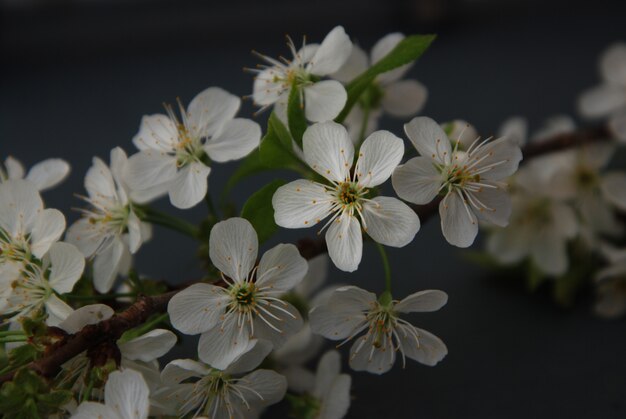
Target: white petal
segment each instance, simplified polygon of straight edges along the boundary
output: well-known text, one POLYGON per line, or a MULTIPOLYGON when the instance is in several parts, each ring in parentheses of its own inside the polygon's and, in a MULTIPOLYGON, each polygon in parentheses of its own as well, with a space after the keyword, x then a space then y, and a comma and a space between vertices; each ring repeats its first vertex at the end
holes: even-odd
POLYGON ((165 366, 161 374, 161 380, 166 385, 177 384, 189 378, 202 378, 210 373, 210 369, 203 364, 197 361, 189 359, 178 359, 172 361, 165 366))
POLYGON ((154 329, 145 334, 126 342, 118 344, 122 356, 131 360, 137 360, 145 362, 150 362, 163 356, 170 351, 177 341, 176 335, 169 330, 161 329, 154 329))
POLYGON ((108 319, 114 315, 114 312, 112 308, 103 304, 95 304, 81 307, 74 311, 63 321, 57 326, 70 334, 74 334, 81 330, 84 326, 98 323, 101 321, 108 319))
POLYGON ((337 117, 346 104, 347 98, 347 92, 341 83, 333 80, 326 80, 315 83, 312 85, 304 87, 305 115, 308 120, 314 122, 322 122, 332 120, 337 117))
POLYGON ((262 398, 261 404, 265 406, 279 402, 285 395, 287 387, 286 378, 273 371, 267 370, 258 370, 243 377, 241 381, 247 387, 254 391, 251 391, 242 386, 241 390, 248 401, 258 399, 260 394, 262 398))
POLYGON ((134 190, 144 190, 154 188, 171 182, 177 176, 176 162, 175 157, 153 150, 145 150, 134 155, 129 158, 128 163, 127 181, 130 188, 134 190))
POLYGON ((173 326, 178 330, 186 334, 196 334, 204 332, 216 326, 221 316, 223 315, 227 305, 228 299, 225 289, 209 284, 200 283, 202 284, 195 284, 177 293, 170 301, 168 305, 168 312, 173 326))
POLYGON ((578 232, 578 223, 576 215, 571 207, 564 204, 556 204, 556 203, 551 206, 551 215, 553 222, 553 226, 556 234, 562 237, 573 238, 578 232))
POLYGON ((135 371, 128 369, 123 371, 115 371, 110 374, 105 386, 105 404, 115 409, 121 419, 143 419, 148 417, 149 409, 149 389, 142 375, 135 371))
POLYGON ((84 402, 79 405, 77 410, 71 417, 71 419, 92 419, 96 418, 101 419, 121 419, 118 415, 115 410, 108 406, 99 403, 93 402, 84 402))
POLYGON ((72 314, 74 310, 70 306, 64 302, 53 293, 45 302, 45 306, 48 317, 46 320, 46 324, 49 326, 53 326, 58 327, 59 324, 65 320, 72 314))
POLYGON ((422 110, 426 102, 428 95, 428 90, 424 85, 415 80, 403 80, 390 84, 384 88, 384 93, 381 104, 384 110, 392 116, 400 118, 413 116, 422 110))
POLYGON ((328 122, 318 123, 311 126, 306 130, 303 136, 303 150, 306 162, 314 170, 321 175, 330 180, 337 182, 342 182, 348 179, 354 156, 354 148, 350 138, 345 128, 339 124, 329 121, 328 122))
POLYGON ((93 255, 100 246, 105 238, 99 227, 90 222, 88 218, 81 218, 70 226, 66 234, 66 241, 74 245, 82 252, 85 257, 89 257, 93 255))
POLYGON ((387 339, 381 344, 375 341, 376 337, 376 333, 372 333, 359 337, 353 344, 350 351, 350 367, 356 371, 366 371, 375 374, 382 374, 390 370, 395 362, 395 352, 388 337, 383 339, 387 339))
POLYGON ((536 233, 531 250, 531 254, 535 263, 539 269, 548 274, 555 275, 559 275, 564 274, 568 267, 568 258, 567 254, 566 241, 563 237, 556 234, 553 229, 548 229, 536 233))
POLYGON ((127 221, 128 235, 129 249, 132 254, 137 252, 142 243, 142 237, 141 235, 142 231, 142 227, 141 221, 134 212, 130 210, 127 221))
POLYGON ((377 295, 354 286, 347 286, 336 289, 326 302, 312 309, 309 314, 310 323, 312 331, 325 337, 332 340, 338 340, 345 339, 353 334, 362 327, 366 326, 366 317, 365 313, 375 305, 377 295))
POLYGON ((512 175, 516 172, 522 157, 522 153, 520 148, 513 141, 506 138, 500 138, 485 145, 476 153, 472 152, 472 156, 469 160, 470 163, 476 160, 484 159, 476 165, 476 169, 483 168, 495 164, 489 170, 481 173, 481 178, 492 180, 500 180, 512 175))
POLYGON ((238 118, 227 121, 219 133, 215 136, 210 138, 204 147, 205 151, 212 160, 218 162, 223 162, 240 159, 244 157, 259 146, 261 135, 261 129, 258 123, 248 119, 238 118))
POLYGON ((178 132, 175 124, 168 116, 160 114, 142 116, 139 132, 133 138, 133 144, 140 150, 149 150, 165 152, 169 152, 173 150, 178 142, 178 132))
POLYGON ((24 180, 10 180, 0 184, 0 227, 14 237, 20 234, 24 235, 28 233, 32 227, 38 215, 43 209, 43 203, 38 192, 32 183, 24 180))
POLYGON ((362 73, 367 70, 369 61, 367 55, 363 49, 356 45, 353 45, 350 55, 347 60, 338 71, 331 75, 332 78, 346 84, 354 79, 362 73))
MULTIPOLYGON (((405 37, 402 33, 396 33, 391 33, 380 39, 373 47, 371 53, 371 59, 373 65, 378 62, 392 51, 405 37)), ((412 66, 414 64, 410 63, 388 72, 382 74, 377 77, 378 81, 383 84, 387 84, 400 79, 412 66)))
POLYGON ((394 189, 400 198, 413 203, 422 205, 430 202, 438 195, 443 179, 443 175, 438 171, 429 157, 420 156, 411 159, 404 164, 397 167, 394 171, 392 177, 392 184, 394 189))
POLYGON ((401 349, 407 357, 428 366, 434 366, 447 355, 447 348, 441 339, 425 330, 406 325, 400 325, 397 330, 400 341, 401 349), (418 341, 417 343, 413 335, 410 331, 409 327, 418 334, 418 341))
POLYGON ((339 374, 341 370, 341 357, 338 351, 334 350, 329 350, 321 357, 317 366, 314 396, 319 399, 328 391, 333 381, 339 374))
POLYGON ((201 360, 216 369, 225 370, 234 361, 249 349, 250 331, 245 322, 242 326, 237 325, 237 316, 231 316, 213 328, 201 335, 198 346, 198 355, 201 360))
POLYGON ((601 184, 603 195, 606 199, 617 207, 622 210, 626 210, 626 173, 616 171, 607 174, 602 178, 602 182, 601 184))
POLYGON ((604 80, 619 86, 626 86, 626 44, 620 42, 612 45, 604 52, 600 60, 600 68, 604 80))
POLYGON ((100 202, 106 202, 110 199, 114 199, 117 197, 115 184, 109 167, 99 158, 95 157, 92 165, 87 172, 85 176, 84 186, 88 193, 90 198, 97 200, 100 202))
POLYGON ((404 152, 404 144, 402 140, 388 131, 381 130, 373 133, 366 138, 360 148, 358 161, 356 166, 358 182, 361 186, 368 187, 378 186, 387 180, 398 165, 402 159, 404 152))
POLYGON ((465 204, 463 199, 458 196, 456 192, 450 192, 442 201, 439 206, 439 211, 441 219, 441 226, 443 234, 447 241, 451 244, 463 248, 471 246, 478 232, 478 225, 476 217, 472 211, 468 209, 469 204, 465 204))
POLYGON ((494 188, 483 187, 479 192, 469 192, 473 200, 480 201, 479 208, 473 207, 472 209, 475 214, 480 220, 487 221, 498 226, 503 227, 507 226, 508 224, 512 208, 511 201, 508 193, 502 187, 498 186, 494 188), (480 204, 481 202, 484 206, 480 204))
POLYGON ((276 224, 285 228, 300 228, 309 227, 315 225, 330 214, 331 204, 329 197, 324 187, 312 181, 303 179, 291 182, 278 188, 272 198, 272 203, 274 210, 274 216, 276 224))
POLYGON ((507 138, 515 144, 520 147, 524 146, 526 144, 528 137, 528 123, 526 119, 522 117, 513 117, 504 121, 501 126, 499 130, 499 136, 507 138))
POLYGON ((272 350, 273 346, 269 341, 253 339, 249 343, 249 348, 237 359, 228 367, 227 372, 229 374, 240 374, 256 369, 272 350))
POLYGON ((48 250, 52 244, 59 240, 65 229, 65 217, 61 212, 55 209, 45 209, 37 216, 31 232, 31 251, 37 258, 41 259, 48 250))
POLYGON ((525 229, 515 228, 511 225, 505 229, 497 230, 492 233, 488 238, 486 247, 489 253, 501 263, 506 264, 511 264, 521 261, 529 253, 531 246, 532 232, 525 229))
POLYGON ((326 281, 328 270, 328 265, 329 259, 327 254, 322 254, 308 260, 308 269, 307 273, 301 282, 293 289, 296 293, 306 298, 310 298, 317 289, 326 281))
POLYGON ((612 116, 609 122, 609 127, 613 134, 622 144, 626 142, 626 111, 622 111, 612 116))
POLYGON ((10 156, 5 159, 4 165, 6 169, 7 173, 8 179, 23 179, 25 175, 25 170, 23 165, 16 159, 10 156))
POLYGON ((424 291, 416 292, 406 297, 394 306, 394 310, 405 313, 418 312, 428 312, 437 311, 447 303, 448 297, 445 292, 437 290, 426 290, 424 291))
POLYGON ((423 156, 442 164, 446 164, 450 161, 451 145, 446 134, 436 122, 430 118, 426 117, 415 117, 408 123, 404 125, 405 132, 421 156, 423 156))
POLYGON ((342 26, 337 26, 328 34, 320 45, 307 67, 308 72, 320 76, 324 76, 335 72, 340 69, 342 65, 346 62, 350 55, 352 47, 352 43, 342 26))
POLYGON ((229 277, 236 281, 240 281, 244 280, 255 265, 258 252, 258 237, 250 222, 242 218, 232 218, 216 224, 211 231, 210 236, 210 257, 215 267, 229 277))
POLYGON ((59 184, 66 178, 70 171, 70 167, 68 163, 60 159, 47 159, 35 165, 30 169, 26 179, 34 183, 39 191, 43 191, 53 187, 59 184))
POLYGON ((127 251, 120 238, 115 238, 107 248, 97 254, 93 264, 94 286, 99 293, 107 293, 111 288, 119 273, 120 262, 124 251, 127 251))
POLYGON ((341 419, 346 415, 349 407, 351 398, 350 394, 351 378, 348 374, 342 374, 335 378, 328 388, 324 399, 323 399, 319 417, 325 419, 341 419))
POLYGON ((203 200, 207 192, 208 186, 208 178, 211 168, 201 163, 194 162, 185 166, 179 170, 176 176, 171 183, 169 187, 169 195, 172 205, 180 209, 187 209, 194 206, 203 200))
POLYGON ((195 134, 201 136, 212 136, 219 132, 227 121, 233 119, 239 109, 241 101, 238 97, 218 87, 210 87, 200 93, 192 100, 187 109, 187 120, 188 128, 195 134))
POLYGON ((254 333, 253 337, 269 341, 273 344, 275 348, 279 348, 292 336, 301 330, 303 322, 301 315, 291 304, 275 302, 271 304, 264 304, 263 308, 268 311, 271 315, 261 310, 260 311, 265 320, 261 319, 259 315, 255 316, 254 321, 254 333), (278 332, 267 324, 267 322, 271 323, 274 327, 281 331, 278 332), (287 311, 289 314, 285 313, 283 310, 287 311))
POLYGON ((626 105, 626 96, 623 89, 611 85, 605 84, 586 91, 579 98, 578 104, 579 112, 584 116, 590 118, 599 118, 607 115, 626 105))
POLYGON ((379 196, 366 203, 363 207, 363 217, 366 228, 366 233, 379 243, 394 247, 403 247, 412 241, 420 228, 420 221, 416 213, 404 203, 396 198, 379 196))
POLYGON ((275 81, 275 78, 278 74, 280 70, 274 67, 271 67, 256 75, 253 86, 253 93, 252 97, 254 102, 256 105, 265 106, 273 104, 279 101, 279 99, 286 89, 288 90, 290 87, 285 85, 284 81, 275 81))
POLYGON ((344 214, 332 222, 325 235, 329 255, 335 266, 341 270, 348 272, 352 272, 357 269, 362 257, 362 252, 363 242, 360 224, 356 217, 344 214))
POLYGON ((313 391, 315 379, 315 375, 307 369, 298 365, 290 365, 288 368, 281 370, 281 374, 283 374, 287 380, 289 390, 299 394, 306 393, 310 393, 313 391))
POLYGON ((74 246, 68 243, 59 242, 54 244, 50 247, 49 254, 51 264, 49 280, 51 286, 59 293, 63 294, 71 291, 76 283, 80 278, 83 272, 85 265, 85 259, 81 252, 74 246))
POLYGON ((308 268, 307 262, 300 254, 296 246, 292 244, 279 244, 263 254, 258 267, 256 285, 261 288, 267 287, 271 289, 271 293, 281 294, 290 290, 302 281, 307 272, 308 268))

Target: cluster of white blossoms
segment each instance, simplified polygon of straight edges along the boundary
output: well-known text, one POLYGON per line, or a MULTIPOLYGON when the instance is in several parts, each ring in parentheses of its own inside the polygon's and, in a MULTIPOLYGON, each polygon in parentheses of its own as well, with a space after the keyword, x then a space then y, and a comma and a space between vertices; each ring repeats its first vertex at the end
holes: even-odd
MULTIPOLYGON (((480 138, 475 128, 460 119, 439 125, 431 118, 416 115, 425 105, 428 90, 418 82, 403 78, 434 37, 391 33, 376 43, 369 56, 338 25, 318 44, 304 44, 298 50, 289 37, 292 60, 258 55, 267 63, 256 69, 252 99, 262 109, 274 107, 265 137, 255 121, 236 117, 242 100, 218 87, 210 87, 193 98, 187 107, 165 105, 166 114, 145 115, 132 142, 138 151, 128 156, 120 146, 111 150, 108 164, 95 156, 84 180, 84 207, 66 233, 65 215, 44 205, 40 192, 57 184, 70 172, 67 163, 54 158, 35 165, 28 173, 11 157, 0 168, 0 344, 10 357, 0 370, 46 391, 45 397, 8 386, 1 389, 20 403, 0 401, 0 410, 12 417, 26 417, 20 407, 64 417, 138 419, 151 417, 220 418, 257 418, 268 407, 285 399, 296 418, 340 419, 350 407, 352 378, 342 371, 340 351, 323 351, 325 339, 351 345, 346 361, 352 370, 380 374, 390 371, 399 357, 434 367, 449 352, 441 338, 408 322, 406 314, 439 311, 447 302, 447 294, 438 290, 417 291, 398 301, 392 294, 393 275, 385 249, 409 246, 421 228, 418 216, 438 207, 443 237, 452 245, 465 248, 475 243, 480 224, 488 228, 487 250, 501 263, 517 263, 528 258, 543 272, 557 277, 568 270, 568 248, 577 237, 589 247, 600 246, 611 265, 595 274, 602 296, 595 310, 607 316, 626 312, 626 256, 607 242, 624 232, 616 210, 626 211, 626 173, 605 170, 617 146, 607 142, 536 158, 516 174, 528 133, 524 119, 507 120, 500 138, 480 138), (178 231, 196 241, 205 271, 201 280, 174 286, 138 274, 133 257, 153 235, 154 224, 178 231), (357 272, 367 243, 377 246, 385 274, 383 291, 374 293, 355 285, 324 284, 333 266, 344 272, 357 272), (297 170, 299 180, 274 180, 249 198, 239 216, 227 202, 232 185, 246 177, 270 169, 297 170), (215 206, 207 180, 215 162, 245 159, 222 192, 224 206, 215 206), (209 214, 197 225, 154 208, 153 201, 167 196, 176 209, 189 209, 205 199, 209 214), (280 243, 259 254, 260 246, 280 228, 304 229, 316 226, 317 239, 305 238, 296 245, 280 243), (183 335, 200 335, 192 356, 160 363, 183 335), (384 114, 405 119, 404 134, 413 146, 405 157, 405 138, 376 127, 384 114), (48 381, 37 381, 27 362, 47 362, 54 352, 64 362, 47 367, 48 381), (308 369, 318 357, 317 370, 308 369), (73 352, 66 358, 68 341, 73 352)), ((606 82, 617 86, 624 69, 622 48, 604 57, 606 82)), ((575 128, 569 119, 557 118, 533 138, 535 143, 575 128)))

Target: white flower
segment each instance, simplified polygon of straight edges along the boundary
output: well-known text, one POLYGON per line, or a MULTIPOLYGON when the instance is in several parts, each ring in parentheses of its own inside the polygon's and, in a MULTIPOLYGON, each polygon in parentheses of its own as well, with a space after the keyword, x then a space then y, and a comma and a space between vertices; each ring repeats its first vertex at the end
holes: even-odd
POLYGON ((145 199, 155 197, 167 192, 173 205, 182 209, 193 207, 205 197, 208 187, 207 178, 210 172, 209 161, 223 162, 239 159, 247 155, 259 144, 261 133, 259 125, 251 120, 234 117, 239 109, 241 100, 237 97, 217 87, 210 87, 197 95, 185 110, 179 101, 179 106, 182 120, 179 120, 171 106, 166 107, 168 115, 157 114, 143 117, 139 131, 133 139, 133 143, 141 151, 129 158, 128 177, 127 182, 134 191, 141 192, 145 199))
MULTIPOLYGON (((426 102, 428 94, 427 87, 415 80, 401 80, 412 67, 412 63, 379 75, 363 94, 344 121, 354 142, 359 141, 366 114, 365 107, 369 113, 369 122, 362 135, 368 135, 377 128, 379 118, 385 113, 398 118, 404 118, 412 116, 421 111, 426 102)), ((391 33, 379 40, 372 49, 369 57, 362 49, 354 45, 350 56, 344 65, 332 77, 344 83, 349 83, 392 51, 405 37, 402 33, 391 33)))
POLYGON ((516 174, 515 178, 516 188, 512 200, 512 212, 510 222, 507 228, 494 230, 487 241, 487 251, 501 263, 508 264, 517 263, 529 255, 534 263, 542 272, 552 275, 559 275, 564 273, 568 268, 567 247, 567 241, 575 237, 579 230, 578 222, 574 211, 564 202, 562 197, 555 193, 555 189, 543 171, 552 172, 552 168, 531 162, 516 174))
POLYGON ((70 292, 83 273, 85 261, 81 253, 71 244, 60 242, 52 245, 40 264, 30 263, 27 268, 7 274, 6 270, 0 268, 0 285, 2 289, 10 288, 10 292, 4 295, 0 305, 0 315, 12 315, 14 320, 28 315, 36 310, 44 308, 49 316, 47 320, 48 324, 54 326, 67 317, 72 310, 69 306, 57 297, 56 293, 61 294, 70 292))
POLYGON ((459 247, 469 247, 477 236, 479 220, 502 226, 507 226, 511 208, 510 199, 506 191, 505 179, 516 171, 522 155, 518 146, 504 137, 493 141, 475 139, 474 143, 463 152, 458 147, 458 139, 453 149, 446 134, 434 120, 426 117, 417 117, 405 125, 405 131, 420 155, 399 166, 393 173, 392 181, 394 188, 400 197, 416 204, 428 204, 439 194, 444 195, 439 207, 443 235, 449 243, 459 247))
POLYGON ((25 179, 34 184, 39 192, 55 187, 65 179, 69 173, 70 167, 68 163, 60 159, 48 159, 34 165, 26 174, 23 165, 17 160, 12 157, 8 157, 4 163, 4 170, 0 164, 0 184, 8 180, 21 179, 25 179))
POLYGON ((350 272, 356 270, 361 260, 363 243, 361 227, 377 242, 394 247, 403 247, 413 239, 420 226, 419 219, 413 210, 396 198, 382 197, 369 198, 370 189, 380 185, 387 180, 402 158, 404 147, 402 140, 387 131, 376 131, 363 142, 358 159, 352 171, 354 148, 345 127, 331 121, 312 125, 305 132, 303 138, 304 159, 311 168, 327 179, 329 185, 307 180, 298 180, 278 188, 272 199, 276 224, 286 228, 306 228, 317 224, 322 220, 330 216, 324 228, 330 225, 325 235, 329 255, 339 269, 350 272))
POLYGON ((404 366, 405 356, 429 366, 437 364, 447 353, 447 348, 439 338, 424 330, 415 327, 398 316, 403 313, 438 311, 447 301, 447 296, 443 291, 429 290, 414 293, 400 301, 394 300, 384 306, 378 301, 375 294, 354 286, 348 286, 337 289, 325 303, 312 309, 310 313, 310 318, 312 330, 328 339, 349 341, 363 331, 366 333, 355 341, 351 348, 350 367, 357 371, 366 371, 377 374, 385 373, 394 365, 397 349, 401 352, 404 366))
POLYGON ((331 350, 326 352, 321 358, 318 364, 316 374, 310 381, 310 386, 303 391, 304 395, 300 396, 300 402, 304 404, 301 408, 306 417, 318 419, 342 419, 346 414, 350 405, 350 397, 351 377, 347 374, 341 374, 341 365, 340 354, 335 350, 331 350))
POLYGON ((609 265, 598 272, 595 277, 596 287, 596 302, 594 308, 595 313, 600 316, 606 318, 617 318, 623 316, 626 312, 626 249, 617 249, 607 246, 602 246, 601 250, 605 257, 609 261, 609 265))
POLYGON ((579 110, 582 115, 588 118, 596 118, 609 117, 609 125, 615 135, 622 141, 626 141, 626 43, 616 43, 607 49, 600 58, 600 69, 602 80, 602 84, 585 92, 580 96, 578 104, 579 110))
POLYGON ((279 244, 265 253, 255 269, 258 250, 258 237, 251 224, 243 218, 234 218, 215 224, 210 235, 210 257, 215 267, 221 271, 223 280, 228 284, 225 288, 203 283, 195 284, 175 295, 169 303, 168 310, 172 324, 177 329, 186 334, 201 334, 198 350, 200 359, 215 368, 224 369, 245 351, 251 340, 260 339, 268 340, 278 347, 292 334, 301 328, 302 320, 297 310, 279 297, 299 283, 307 272, 307 264, 293 244, 279 244))
POLYGON ((14 263, 21 265, 32 262, 33 258, 42 259, 50 248, 61 236, 65 228, 65 218, 61 212, 55 209, 44 209, 42 200, 33 183, 25 180, 10 180, 0 184, 0 269, 3 265, 14 263))
POLYGON ((235 377, 256 368, 271 349, 271 344, 265 341, 254 340, 248 343, 247 351, 238 357, 228 369, 222 371, 213 369, 206 365, 190 359, 181 359, 170 362, 164 369, 161 375, 161 380, 167 387, 158 393, 155 399, 163 405, 168 407, 180 417, 190 414, 194 417, 205 416, 213 419, 246 418, 257 417, 259 409, 278 402, 284 397, 287 387, 285 378, 273 371, 267 370, 258 370, 239 378, 235 377))
POLYGON ((117 419, 147 419, 149 412, 149 389, 144 379, 141 374, 130 369, 122 371, 116 371, 111 373, 108 378, 105 386, 104 399, 104 404, 92 402, 84 402, 79 405, 77 410, 71 419, 92 419, 96 418, 117 419))
POLYGON ((150 235, 148 224, 142 224, 135 212, 131 201, 132 191, 126 186, 125 177, 128 161, 125 153, 120 147, 112 149, 110 168, 99 158, 93 158, 93 164, 85 176, 85 188, 89 196, 83 198, 92 208, 82 210, 83 217, 68 228, 67 240, 77 246, 87 258, 94 257, 93 271, 94 275, 94 285, 97 291, 104 293, 109 291, 118 275, 130 264, 131 254, 136 253, 141 245, 150 235))
POLYGON ((341 26, 337 26, 327 35, 321 45, 313 44, 305 45, 298 52, 292 40, 288 37, 288 45, 293 56, 292 61, 280 61, 264 55, 258 55, 270 65, 259 65, 260 69, 251 71, 258 72, 254 80, 253 99, 256 104, 265 108, 275 104, 286 105, 291 88, 295 85, 298 89, 307 119, 313 122, 318 122, 332 120, 342 111, 347 99, 347 94, 344 87, 338 82, 334 80, 318 80, 322 77, 335 72, 345 63, 349 56, 352 48, 352 43, 341 26))

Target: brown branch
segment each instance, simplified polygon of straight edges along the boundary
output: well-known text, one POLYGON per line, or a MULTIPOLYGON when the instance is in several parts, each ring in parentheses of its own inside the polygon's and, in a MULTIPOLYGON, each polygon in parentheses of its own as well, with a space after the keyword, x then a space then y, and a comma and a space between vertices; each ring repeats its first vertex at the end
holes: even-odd
MULTIPOLYGON (((115 315, 109 319, 93 325, 88 325, 75 334, 67 336, 61 343, 50 350, 40 359, 32 362, 26 366, 44 377, 53 377, 59 370, 61 365, 79 354, 100 344, 107 341, 114 342, 126 331, 143 323, 153 314, 166 311, 169 300, 185 286, 158 296, 142 297, 136 302, 124 311, 115 315)), ((600 126, 557 135, 551 139, 537 144, 530 144, 523 148, 523 154, 526 159, 577 146, 599 141, 609 140, 613 137, 606 127, 600 126)), ((315 238, 305 238, 298 241, 297 245, 302 257, 309 259, 327 252, 326 242, 323 236, 315 238)), ((442 198, 438 198, 425 205, 411 205, 423 223, 437 213, 439 203, 442 198)), ((13 379, 14 372, 0 376, 0 384, 13 379)))

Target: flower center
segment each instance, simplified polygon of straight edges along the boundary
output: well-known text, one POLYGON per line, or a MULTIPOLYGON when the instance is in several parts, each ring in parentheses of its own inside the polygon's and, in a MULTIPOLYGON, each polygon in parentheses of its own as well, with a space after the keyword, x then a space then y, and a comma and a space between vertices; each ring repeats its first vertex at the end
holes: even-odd
POLYGON ((583 189, 588 189, 593 187, 598 184, 598 177, 596 173, 592 170, 586 167, 579 167, 576 174, 576 181, 579 187, 583 189))
POLYGON ((233 298, 231 304, 240 312, 244 312, 244 313, 253 311, 255 307, 257 302, 256 293, 257 289, 254 283, 250 282, 246 282, 234 285, 231 290, 231 294, 233 298))
POLYGON ((367 191, 359 188, 356 182, 343 182, 338 185, 337 190, 337 195, 339 200, 343 205, 348 207, 357 206, 361 206, 359 201, 360 201, 362 197, 367 191))
POLYGON ((31 255, 29 241, 28 237, 22 237, 12 238, 7 232, 0 228, 0 261, 6 260, 19 261, 28 261, 31 255))
POLYGON ((379 303, 376 309, 370 312, 367 316, 370 326, 370 333, 374 335, 373 345, 377 348, 384 346, 396 323, 396 316, 390 308, 381 306, 379 303))

